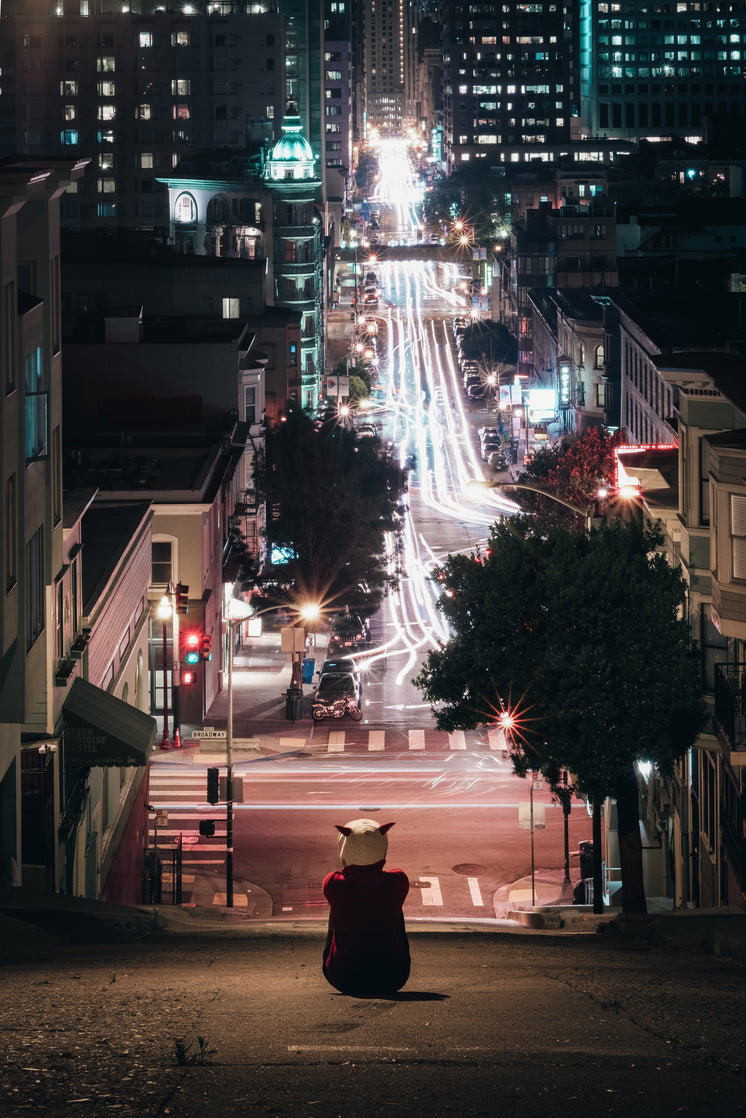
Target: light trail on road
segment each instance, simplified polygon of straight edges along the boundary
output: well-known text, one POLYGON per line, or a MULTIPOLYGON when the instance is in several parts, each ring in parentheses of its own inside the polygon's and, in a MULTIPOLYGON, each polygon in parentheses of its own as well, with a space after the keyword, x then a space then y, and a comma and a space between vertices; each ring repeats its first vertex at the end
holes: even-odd
POLYGON ((389 599, 395 635, 371 656, 371 662, 396 652, 404 657, 397 665, 397 685, 413 675, 423 654, 448 640, 449 631, 437 604, 440 590, 432 574, 442 560, 443 524, 450 522, 467 539, 447 551, 473 551, 486 537, 493 521, 517 510, 515 503, 491 490, 483 489, 484 475, 465 407, 450 336, 450 320, 422 311, 426 295, 436 295, 440 303, 464 309, 464 297, 448 291, 447 283, 458 277, 455 269, 428 262, 402 261, 378 265, 387 305, 376 317, 380 336, 386 339, 386 356, 379 366, 386 393, 386 406, 381 416, 396 459, 403 467, 413 459, 416 464, 410 475, 408 509, 399 531, 390 535, 387 541, 388 574, 397 584, 389 599), (428 539, 430 518, 438 524, 438 541, 428 539))

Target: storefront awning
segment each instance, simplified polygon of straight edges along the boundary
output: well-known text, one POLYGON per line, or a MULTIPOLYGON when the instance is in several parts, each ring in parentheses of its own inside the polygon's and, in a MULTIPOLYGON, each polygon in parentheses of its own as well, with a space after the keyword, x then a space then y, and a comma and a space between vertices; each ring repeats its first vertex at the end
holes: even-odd
POLYGON ((155 719, 79 677, 74 680, 68 696, 63 705, 65 756, 66 761, 93 767, 110 766, 143 766, 147 763, 156 727, 155 719))

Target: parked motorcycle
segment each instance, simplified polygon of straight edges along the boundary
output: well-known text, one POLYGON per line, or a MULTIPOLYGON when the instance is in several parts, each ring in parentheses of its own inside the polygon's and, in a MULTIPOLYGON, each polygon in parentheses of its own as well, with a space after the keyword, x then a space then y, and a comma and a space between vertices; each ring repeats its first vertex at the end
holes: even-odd
POLYGON ((328 702, 324 703, 315 703, 312 710, 312 716, 315 721, 321 721, 326 718, 341 718, 348 714, 355 721, 360 721, 362 717, 362 709, 357 703, 354 697, 342 695, 328 702))

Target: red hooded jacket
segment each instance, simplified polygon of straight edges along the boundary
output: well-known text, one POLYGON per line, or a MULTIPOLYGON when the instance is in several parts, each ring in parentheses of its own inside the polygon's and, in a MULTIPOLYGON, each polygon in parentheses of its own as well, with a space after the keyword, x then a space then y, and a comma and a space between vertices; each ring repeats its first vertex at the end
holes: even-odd
POLYGON ((323 958, 323 973, 332 986, 346 994, 381 995, 397 991, 406 983, 410 972, 410 955, 402 908, 409 889, 408 877, 400 868, 385 872, 383 860, 369 865, 348 865, 327 875, 323 882, 323 892, 330 906, 329 932, 323 958))

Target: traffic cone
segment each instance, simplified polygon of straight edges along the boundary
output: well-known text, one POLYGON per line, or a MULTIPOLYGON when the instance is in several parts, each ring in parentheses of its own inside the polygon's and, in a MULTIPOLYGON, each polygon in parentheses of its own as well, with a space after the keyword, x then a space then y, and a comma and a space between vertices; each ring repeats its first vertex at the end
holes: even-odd
POLYGON ((181 747, 180 733, 178 728, 174 730, 173 745, 173 749, 180 749, 181 747))

